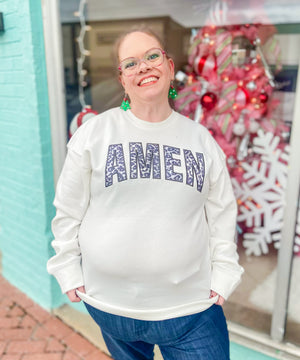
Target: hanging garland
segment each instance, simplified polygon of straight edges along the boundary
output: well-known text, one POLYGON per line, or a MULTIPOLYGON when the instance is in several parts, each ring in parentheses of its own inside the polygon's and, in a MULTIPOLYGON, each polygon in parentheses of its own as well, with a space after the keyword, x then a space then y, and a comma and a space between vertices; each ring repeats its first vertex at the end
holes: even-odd
POLYGON ((86 25, 85 14, 85 8, 88 0, 80 0, 79 9, 73 15, 78 17, 80 22, 80 31, 79 35, 76 40, 78 44, 80 55, 77 59, 78 85, 78 95, 82 110, 74 116, 70 124, 69 133, 70 138, 78 128, 86 121, 92 117, 99 113, 91 109, 91 106, 86 104, 85 95, 85 89, 87 85, 86 77, 87 71, 84 67, 84 63, 87 56, 90 56, 90 51, 85 48, 84 44, 84 40, 86 32, 91 30, 91 26, 86 25))

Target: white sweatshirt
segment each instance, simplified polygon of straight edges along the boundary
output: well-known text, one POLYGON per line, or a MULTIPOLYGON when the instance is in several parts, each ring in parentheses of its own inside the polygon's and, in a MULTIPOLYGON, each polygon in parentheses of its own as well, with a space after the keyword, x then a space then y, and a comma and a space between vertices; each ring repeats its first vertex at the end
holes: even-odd
POLYGON ((216 302, 217 297, 209 299, 211 289, 227 299, 238 284, 243 270, 239 265, 234 239, 236 224, 236 202, 226 167, 224 154, 210 134, 204 127, 173 111, 165 121, 154 123, 146 122, 134 116, 132 112, 114 108, 90 119, 75 132, 68 145, 68 154, 57 186, 54 204, 58 210, 51 226, 55 239, 51 244, 57 253, 47 262, 48 271, 55 276, 63 292, 85 285, 86 294, 77 292, 84 301, 101 310, 114 314, 144 320, 159 320, 192 314, 206 309, 216 302))

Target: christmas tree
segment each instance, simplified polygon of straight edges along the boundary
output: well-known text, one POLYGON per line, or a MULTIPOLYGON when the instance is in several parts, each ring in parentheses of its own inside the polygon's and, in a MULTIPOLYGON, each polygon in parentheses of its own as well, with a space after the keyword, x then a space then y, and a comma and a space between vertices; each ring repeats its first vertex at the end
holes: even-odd
MULTIPOLYGON (((230 171, 234 172, 238 166, 236 162, 245 158, 248 154, 248 149, 259 129, 271 132, 276 135, 281 135, 285 128, 283 122, 276 121, 272 118, 274 109, 277 105, 276 101, 271 98, 275 85, 274 78, 261 47, 262 43, 261 37, 263 26, 246 24, 223 27, 206 26, 199 30, 193 37, 189 53, 188 64, 184 73, 176 74, 179 81, 179 94, 174 105, 178 111, 203 125, 209 129, 228 157, 228 166, 230 171)), ((272 53, 276 55, 277 64, 279 68, 279 47, 273 46, 278 54, 272 53)), ((270 40, 264 36, 263 42, 270 40)))
MULTIPOLYGON (((238 225, 241 240, 247 254, 259 255, 268 253, 270 244, 279 248, 283 213, 283 196, 286 183, 289 148, 287 142, 289 131, 283 120, 279 120, 273 115, 278 103, 272 96, 276 87, 273 72, 280 70, 280 48, 274 36, 275 27, 256 24, 223 26, 207 25, 192 34, 188 63, 184 70, 176 74, 179 89, 175 104, 176 110, 205 126, 212 134, 227 156, 227 165, 230 172, 239 210, 238 225), (272 72, 268 64, 271 58, 276 67, 272 72)), ((299 237, 296 237, 295 252, 299 251, 299 237)))

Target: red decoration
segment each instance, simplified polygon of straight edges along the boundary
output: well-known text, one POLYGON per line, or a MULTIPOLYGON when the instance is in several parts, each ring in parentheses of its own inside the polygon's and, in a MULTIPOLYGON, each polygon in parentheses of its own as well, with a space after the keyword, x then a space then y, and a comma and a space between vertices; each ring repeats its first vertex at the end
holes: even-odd
POLYGON ((206 92, 201 98, 201 104, 204 109, 208 110, 208 111, 213 109, 215 106, 217 102, 217 97, 214 93, 210 92, 206 92))
POLYGON ((73 118, 70 124, 69 131, 69 137, 71 137, 80 126, 89 119, 94 116, 98 114, 99 113, 93 110, 88 107, 85 107, 81 112, 76 114, 73 118))
POLYGON ((247 91, 244 87, 238 87, 235 94, 235 102, 240 106, 245 106, 249 101, 249 95, 247 91))
POLYGON ((198 69, 197 73, 200 74, 201 74, 204 66, 207 59, 207 56, 204 56, 200 58, 197 65, 197 71, 198 69))
POLYGON ((266 103, 268 100, 268 94, 264 92, 262 92, 261 94, 260 92, 259 98, 261 102, 262 103, 266 103))
POLYGON ((210 73, 216 70, 216 60, 214 56, 212 55, 205 55, 207 56, 197 57, 195 59, 194 67, 197 74, 202 76, 204 77, 208 77, 210 73))
MULTIPOLYGON (((249 146, 249 151, 259 128, 272 132, 282 138, 281 133, 284 124, 281 120, 270 122, 271 114, 277 106, 276 101, 272 96, 274 88, 271 83, 272 75, 267 64, 271 56, 273 62, 277 64, 280 58, 280 47, 275 43, 275 50, 270 47, 261 50, 266 62, 262 62, 262 56, 258 56, 258 46, 261 45, 273 35, 274 27, 267 29, 259 24, 247 24, 216 27, 218 26, 203 26, 192 38, 193 42, 189 51, 188 65, 186 67, 187 74, 192 80, 188 81, 179 92, 179 96, 175 101, 175 107, 178 111, 208 128, 227 156, 232 156, 229 168, 230 174, 235 177, 238 172, 239 181, 242 180, 242 170, 238 164, 237 155, 241 157, 240 144, 243 134, 250 135, 249 146), (203 111, 199 111, 199 103, 203 111)), ((248 151, 247 156, 252 156, 248 151)))

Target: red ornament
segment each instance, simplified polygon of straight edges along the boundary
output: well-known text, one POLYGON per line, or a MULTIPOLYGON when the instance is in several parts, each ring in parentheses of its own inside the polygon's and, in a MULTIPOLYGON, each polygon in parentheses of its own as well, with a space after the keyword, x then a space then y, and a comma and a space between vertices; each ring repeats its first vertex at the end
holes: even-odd
POLYGON ((215 106, 217 102, 217 97, 214 93, 210 92, 206 92, 201 98, 201 104, 204 109, 208 110, 208 111, 213 109, 215 106))
POLYGON ((196 63, 197 67, 197 73, 200 74, 202 73, 203 69, 207 59, 207 56, 202 56, 204 57, 199 58, 197 65, 196 63))
POLYGON ((245 88, 241 87, 238 87, 235 93, 235 103, 239 105, 240 106, 245 106, 249 101, 249 95, 245 88))
POLYGON ((216 70, 216 60, 214 56, 212 55, 205 55, 207 56, 197 57, 195 58, 194 65, 195 72, 199 75, 203 76, 204 77, 208 77, 211 72, 216 70))
POLYGON ((76 114, 73 118, 70 124, 69 131, 69 137, 73 137, 72 136, 79 127, 85 122, 92 117, 98 114, 99 113, 95 111, 88 107, 85 107, 81 112, 76 114))
POLYGON ((261 92, 263 93, 260 93, 259 98, 261 102, 262 103, 266 103, 268 100, 268 94, 265 93, 265 92, 261 92))

